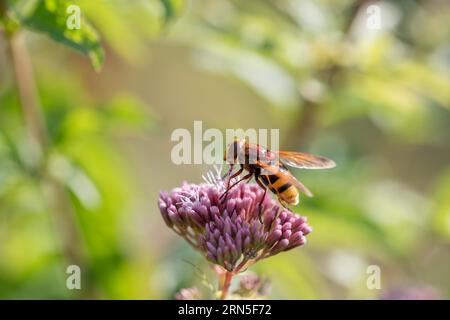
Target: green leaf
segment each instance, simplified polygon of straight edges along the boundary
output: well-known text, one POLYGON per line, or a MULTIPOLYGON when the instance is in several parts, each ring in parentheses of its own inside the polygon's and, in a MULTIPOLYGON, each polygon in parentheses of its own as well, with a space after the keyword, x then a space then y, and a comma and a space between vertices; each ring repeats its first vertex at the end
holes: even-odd
POLYGON ((182 0, 160 0, 163 8, 164 10, 164 19, 166 24, 171 22, 172 21, 177 17, 179 12, 182 8, 184 3, 182 0))
POLYGON ((95 70, 99 71, 104 61, 104 52, 100 42, 99 36, 97 32, 87 20, 81 18, 82 14, 80 10, 80 17, 81 21, 79 29, 70 29, 68 26, 68 20, 74 13, 67 10, 73 3, 67 0, 37 0, 33 9, 28 9, 26 13, 20 11, 16 11, 18 18, 22 24, 33 31, 45 33, 51 38, 56 41, 72 48, 89 57, 91 63, 95 70))

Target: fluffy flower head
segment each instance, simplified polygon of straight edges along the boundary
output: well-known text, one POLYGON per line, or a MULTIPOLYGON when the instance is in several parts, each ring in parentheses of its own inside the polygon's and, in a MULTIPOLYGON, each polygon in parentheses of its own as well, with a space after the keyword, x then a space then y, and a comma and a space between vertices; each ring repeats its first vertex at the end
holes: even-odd
POLYGON ((306 237, 312 230, 305 218, 298 215, 284 208, 258 185, 253 183, 240 183, 229 191, 225 201, 221 201, 220 197, 225 191, 225 182, 210 172, 205 179, 207 183, 195 184, 184 183, 181 187, 175 188, 169 192, 161 192, 158 204, 165 224, 191 244, 195 248, 202 252, 209 261, 224 268, 228 271, 238 272, 244 267, 259 260, 302 245, 306 242, 306 237), (262 224, 259 218, 260 212, 262 217, 262 224))

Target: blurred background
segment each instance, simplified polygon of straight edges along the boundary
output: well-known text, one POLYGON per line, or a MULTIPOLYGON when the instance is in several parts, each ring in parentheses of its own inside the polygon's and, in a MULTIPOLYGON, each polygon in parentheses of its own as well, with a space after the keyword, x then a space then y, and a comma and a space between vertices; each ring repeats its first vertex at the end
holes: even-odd
POLYGON ((179 128, 193 129, 193 120, 202 120, 204 128, 280 128, 281 149, 306 151, 330 157, 338 163, 337 169, 308 172, 294 169, 294 174, 316 194, 292 209, 308 218, 315 231, 309 236, 307 245, 260 262, 251 270, 271 279, 271 299, 368 299, 410 297, 412 292, 429 293, 433 297, 450 298, 450 2, 443 0, 412 1, 250 0, 94 0, 0 0, 0 298, 173 299, 179 288, 202 285, 202 276, 216 284, 203 258, 166 227, 157 208, 158 192, 178 186, 184 181, 198 183, 211 167, 200 165, 174 165, 170 158, 172 130, 179 128), (71 34, 66 27, 67 5, 76 4, 81 10, 81 29, 71 34), (66 267, 72 264, 81 266, 82 290, 66 289, 66 267), (381 270, 381 290, 369 290, 366 285, 368 265, 378 265, 381 270), (377 28, 375 15, 378 11, 381 24, 377 28))

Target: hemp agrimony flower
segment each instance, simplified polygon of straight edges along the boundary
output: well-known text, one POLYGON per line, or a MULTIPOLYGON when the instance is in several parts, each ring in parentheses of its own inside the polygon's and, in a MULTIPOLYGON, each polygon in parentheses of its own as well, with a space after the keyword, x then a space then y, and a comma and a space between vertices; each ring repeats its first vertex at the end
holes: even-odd
POLYGON ((175 296, 176 300, 195 300, 199 298, 200 296, 199 290, 197 288, 193 287, 194 288, 182 288, 175 296))
POLYGON ((175 188, 169 192, 161 192, 158 203, 163 219, 168 226, 196 249, 202 253, 208 261, 223 268, 224 273, 229 273, 230 277, 258 261, 302 245, 306 242, 306 236, 312 231, 311 227, 307 224, 306 219, 282 207, 274 200, 259 186, 253 183, 240 183, 229 191, 225 202, 219 199, 225 190, 225 183, 219 177, 220 172, 216 175, 210 173, 205 177, 206 183, 194 184, 185 183, 180 187, 175 188), (262 223, 258 220, 261 211, 262 223))

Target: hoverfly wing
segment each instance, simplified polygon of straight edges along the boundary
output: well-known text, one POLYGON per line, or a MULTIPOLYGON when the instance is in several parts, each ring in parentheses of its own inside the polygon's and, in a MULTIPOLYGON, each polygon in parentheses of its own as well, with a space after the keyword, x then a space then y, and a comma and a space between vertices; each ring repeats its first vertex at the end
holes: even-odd
POLYGON ((306 169, 323 169, 332 168, 336 166, 334 161, 325 157, 318 156, 306 153, 299 152, 281 151, 277 152, 281 161, 286 165, 297 168, 306 169))
POLYGON ((291 183, 308 197, 312 197, 313 195, 311 191, 304 185, 293 176, 291 172, 288 170, 281 164, 273 166, 263 162, 258 162, 258 166, 260 166, 262 170, 261 169, 261 174, 266 175, 275 175, 282 176, 286 181, 291 183))
POLYGON ((262 161, 268 163, 269 165, 271 161, 273 165, 273 160, 277 158, 276 154, 272 152, 258 144, 254 144, 249 142, 245 142, 245 150, 247 161, 251 164, 255 164, 258 162, 262 161))
POLYGON ((311 191, 304 185, 299 181, 291 174, 292 178, 291 182, 301 191, 307 196, 309 197, 313 197, 313 195, 311 191))

